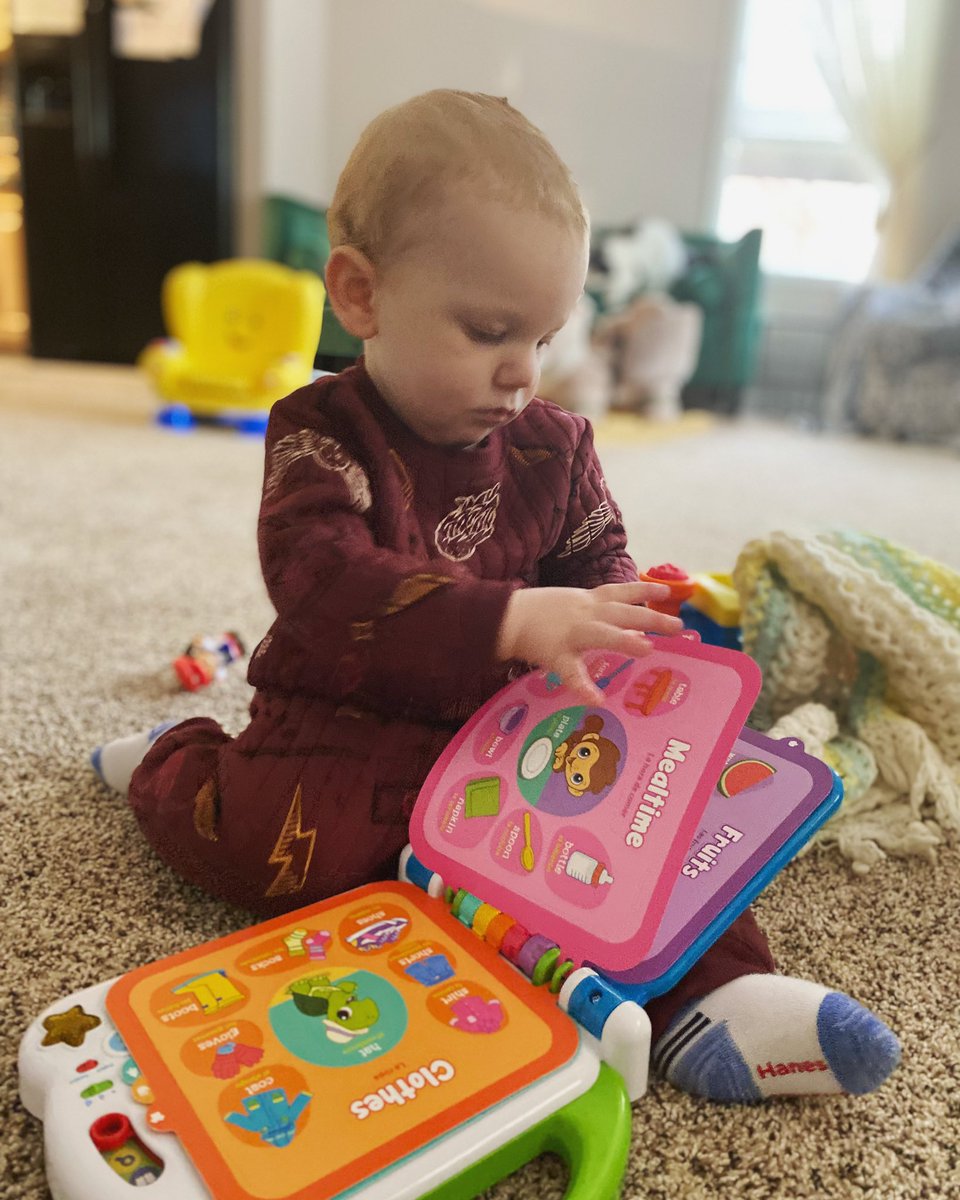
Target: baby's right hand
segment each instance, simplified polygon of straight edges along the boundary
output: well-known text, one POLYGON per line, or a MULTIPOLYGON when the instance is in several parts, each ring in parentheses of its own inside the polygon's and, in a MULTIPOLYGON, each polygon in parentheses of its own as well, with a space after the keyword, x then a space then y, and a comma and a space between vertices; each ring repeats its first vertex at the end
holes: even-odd
POLYGON ((644 602, 667 598, 670 589, 665 585, 638 582, 604 585, 591 589, 556 587, 522 589, 514 592, 507 606, 498 636, 497 653, 501 660, 520 659, 554 672, 582 702, 594 704, 602 701, 602 693, 590 676, 582 657, 585 651, 596 649, 613 651, 636 657, 648 653, 652 646, 643 631, 671 634, 679 633, 683 627, 680 619, 643 607, 644 602))

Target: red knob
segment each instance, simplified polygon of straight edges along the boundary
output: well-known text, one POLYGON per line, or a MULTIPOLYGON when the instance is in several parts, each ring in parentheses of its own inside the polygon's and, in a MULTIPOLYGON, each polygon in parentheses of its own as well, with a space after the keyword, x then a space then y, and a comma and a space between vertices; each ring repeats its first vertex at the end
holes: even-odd
POLYGON ((110 1152, 118 1149, 135 1136, 131 1121, 122 1113, 110 1113, 97 1118, 90 1127, 89 1134, 96 1148, 101 1152, 110 1152))
POLYGON ((662 600, 648 601, 648 607, 656 611, 675 616, 679 614, 680 605, 692 595, 695 587, 694 582, 681 567, 667 563, 649 568, 647 572, 641 574, 640 579, 645 582, 665 583, 670 589, 670 595, 662 600))

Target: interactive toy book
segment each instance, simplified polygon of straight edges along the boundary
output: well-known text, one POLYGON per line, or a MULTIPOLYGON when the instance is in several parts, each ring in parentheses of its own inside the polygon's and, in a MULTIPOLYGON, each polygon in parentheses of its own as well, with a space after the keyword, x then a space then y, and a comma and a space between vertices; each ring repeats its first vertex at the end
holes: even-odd
POLYGON ((839 800, 839 785, 828 766, 806 754, 798 742, 779 742, 742 728, 759 690, 760 672, 749 656, 684 637, 654 640, 654 651, 640 659, 596 652, 587 663, 604 697, 600 705, 574 704, 557 679, 539 672, 516 680, 475 715, 441 757, 424 785, 411 822, 411 841, 416 858, 453 884, 510 913, 527 928, 555 939, 569 957, 625 984, 645 985, 633 994, 641 1001, 662 990, 697 957, 799 847, 839 800))
POLYGON ((840 803, 840 780, 794 740, 778 741, 742 728, 760 687, 759 671, 745 655, 686 636, 654 639, 653 652, 636 659, 596 652, 587 661, 603 702, 578 704, 555 677, 540 671, 514 681, 473 716, 439 759, 417 800, 399 884, 374 884, 162 960, 53 1004, 33 1022, 20 1047, 21 1093, 26 1107, 44 1120, 48 1176, 55 1200, 111 1200, 145 1184, 160 1199, 302 1200, 349 1195, 357 1200, 472 1197, 545 1147, 560 1151, 571 1164, 570 1198, 615 1197, 630 1144, 630 1102, 645 1091, 650 1031, 642 1003, 674 983, 840 803))

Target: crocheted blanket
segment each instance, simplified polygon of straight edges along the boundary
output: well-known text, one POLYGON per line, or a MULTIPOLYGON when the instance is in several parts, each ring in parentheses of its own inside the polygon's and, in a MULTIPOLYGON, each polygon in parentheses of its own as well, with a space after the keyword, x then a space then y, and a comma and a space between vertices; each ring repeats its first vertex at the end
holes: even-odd
POLYGON ((960 831, 960 573, 897 545, 867 534, 838 531, 807 538, 779 532, 748 544, 740 554, 733 577, 741 598, 744 648, 760 664, 765 682, 749 723, 776 736, 801 737, 808 751, 826 760, 843 778, 845 795, 840 811, 818 833, 812 843, 834 846, 863 874, 888 854, 934 856, 936 848, 960 831))

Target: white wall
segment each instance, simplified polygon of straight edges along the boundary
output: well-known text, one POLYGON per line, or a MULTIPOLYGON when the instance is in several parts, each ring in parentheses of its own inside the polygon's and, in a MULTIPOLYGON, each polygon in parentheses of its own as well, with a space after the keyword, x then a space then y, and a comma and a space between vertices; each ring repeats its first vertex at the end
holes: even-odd
MULTIPOLYGON (((453 86, 505 94, 546 131, 574 171, 598 224, 620 223, 641 216, 662 216, 686 228, 704 228, 712 219, 716 169, 728 96, 730 62, 742 0, 243 0, 243 6, 260 5, 259 29, 245 55, 240 85, 260 90, 260 122, 250 134, 259 139, 258 167, 262 194, 283 193, 323 206, 330 201, 337 174, 363 125, 383 107, 430 87, 453 86)), ((960 4, 949 4, 935 128, 922 170, 923 200, 916 231, 915 259, 919 262, 960 223, 960 78, 960 4)))
POLYGON ((263 64, 264 9, 259 0, 235 0, 234 8, 233 37, 235 67, 232 82, 234 122, 233 129, 234 252, 241 256, 257 256, 261 250, 263 151, 261 132, 263 97, 263 64))
POLYGON ((262 6, 261 76, 262 80, 261 124, 258 131, 261 147, 263 195, 281 194, 312 203, 326 203, 330 138, 330 116, 328 110, 330 78, 329 62, 334 50, 330 25, 330 6, 327 0, 254 0, 262 6))
POLYGON ((710 216, 715 161, 727 98, 728 64, 741 0, 267 0, 264 48, 264 192, 284 192, 321 205, 329 202, 338 173, 364 124, 386 106, 431 87, 450 86, 505 95, 548 134, 579 180, 596 224, 620 223, 642 216, 662 216, 684 227, 701 227, 710 216))

